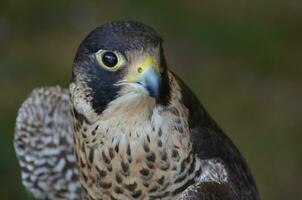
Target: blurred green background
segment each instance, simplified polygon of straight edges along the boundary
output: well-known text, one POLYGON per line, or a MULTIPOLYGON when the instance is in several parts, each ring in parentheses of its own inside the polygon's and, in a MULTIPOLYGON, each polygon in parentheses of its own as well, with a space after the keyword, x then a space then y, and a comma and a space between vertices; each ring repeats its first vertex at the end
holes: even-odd
POLYGON ((67 87, 70 78, 72 61, 76 50, 83 37, 95 27, 105 22, 120 19, 131 19, 140 21, 152 26, 162 35, 168 64, 194 90, 210 113, 224 129, 239 148, 247 160, 253 173, 263 199, 302 199, 301 183, 302 153, 301 143, 302 135, 302 13, 302 1, 255 0, 251 1, 183 1, 114 1, 71 1, 53 0, 49 1, 33 0, 0 1, 0 160, 0 199, 32 199, 20 183, 20 172, 13 148, 13 139, 14 125, 17 109, 33 88, 42 86, 59 85, 67 87))

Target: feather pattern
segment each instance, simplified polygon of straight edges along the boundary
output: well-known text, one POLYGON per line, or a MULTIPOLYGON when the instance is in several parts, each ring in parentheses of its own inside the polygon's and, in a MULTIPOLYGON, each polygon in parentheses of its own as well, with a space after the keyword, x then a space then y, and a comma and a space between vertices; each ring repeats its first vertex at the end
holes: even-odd
MULTIPOLYGON (((24 185, 36 198, 43 199, 83 199, 83 193, 79 181, 78 173, 73 152, 73 146, 72 137, 69 120, 69 96, 67 91, 57 87, 35 89, 19 109, 16 125, 14 143, 17 155, 22 172, 22 181, 24 185)), ((193 148, 192 150, 197 160, 202 169, 200 173, 195 177, 195 181, 183 189, 184 190, 179 197, 180 200, 211 199, 259 199, 258 193, 251 174, 238 150, 206 112, 190 90, 177 78, 176 79, 173 86, 174 90, 174 99, 179 99, 187 109, 188 115, 188 123, 190 130, 190 136, 193 148), (195 108, 194 112, 191 107, 195 108)), ((170 72, 170 79, 175 79, 173 74, 170 72)))
POLYGON ((78 178, 78 172, 75 163, 75 158, 73 152, 72 136, 69 124, 69 110, 68 112, 69 98, 68 91, 64 90, 59 87, 50 87, 46 88, 35 89, 24 102, 19 110, 16 122, 14 144, 21 169, 23 185, 37 198, 42 199, 81 199, 82 195, 82 190, 78 178))
MULTIPOLYGON (((254 179, 251 172, 248 167, 245 160, 242 156, 239 151, 230 139, 217 124, 207 112, 192 91, 174 74, 181 88, 182 98, 183 103, 189 111, 188 121, 193 145, 193 152, 198 158, 202 160, 204 168, 209 169, 204 171, 197 179, 202 182, 211 182, 226 183, 216 178, 224 174, 227 174, 229 189, 233 199, 245 199, 250 200, 260 199, 254 179)), ((198 184, 191 187, 197 189, 205 186, 198 184)), ((198 197, 200 193, 194 193, 198 197)))
POLYGON ((38 198, 47 199, 131 199, 174 199, 189 200, 234 199, 259 200, 259 196, 254 179, 243 157, 232 142, 207 112, 193 93, 180 79, 169 70, 163 54, 162 39, 153 29, 139 22, 126 21, 108 23, 93 30, 83 41, 78 50, 73 64, 72 79, 69 86, 70 98, 67 91, 57 87, 36 89, 23 104, 18 113, 15 135, 15 147, 21 168, 23 185, 38 198), (116 52, 125 57, 123 64, 115 71, 109 70, 96 60, 96 52, 101 50, 116 52), (154 60, 148 67, 150 74, 141 70, 146 58, 154 60), (123 79, 128 80, 126 85, 117 84, 123 79), (154 92, 159 95, 154 98, 154 92), (135 79, 128 79, 134 75, 135 79))

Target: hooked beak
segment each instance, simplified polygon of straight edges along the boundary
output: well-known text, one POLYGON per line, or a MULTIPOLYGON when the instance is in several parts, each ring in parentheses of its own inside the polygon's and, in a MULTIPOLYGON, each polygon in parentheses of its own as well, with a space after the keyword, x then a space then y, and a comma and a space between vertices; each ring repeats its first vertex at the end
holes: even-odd
POLYGON ((133 70, 126 78, 126 80, 122 81, 122 82, 132 86, 137 89, 137 91, 141 92, 141 93, 149 95, 149 96, 154 98, 159 101, 160 93, 160 88, 161 80, 159 71, 159 67, 156 63, 152 57, 148 57, 143 63, 136 66, 133 70))
POLYGON ((142 75, 138 77, 138 80, 134 83, 141 85, 147 91, 149 96, 153 97, 157 100, 159 99, 160 89, 160 76, 158 72, 154 69, 155 68, 151 66, 147 68, 146 68, 142 75))

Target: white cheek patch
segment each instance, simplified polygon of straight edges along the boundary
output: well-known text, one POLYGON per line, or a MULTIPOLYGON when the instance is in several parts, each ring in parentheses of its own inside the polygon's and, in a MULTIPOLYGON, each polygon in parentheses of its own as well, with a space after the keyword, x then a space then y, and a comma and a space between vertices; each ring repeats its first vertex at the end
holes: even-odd
POLYGON ((90 123, 94 123, 97 119, 98 117, 97 113, 93 110, 91 103, 86 99, 84 98, 84 94, 78 91, 82 91, 76 88, 77 86, 73 83, 71 83, 69 87, 71 95, 72 95, 71 101, 73 101, 73 105, 77 112, 85 117, 90 123))
POLYGON ((90 103, 89 103, 85 100, 81 98, 76 98, 74 102, 74 106, 78 113, 79 113, 85 116, 86 119, 91 123, 93 123, 97 117, 97 115, 94 111, 90 103))

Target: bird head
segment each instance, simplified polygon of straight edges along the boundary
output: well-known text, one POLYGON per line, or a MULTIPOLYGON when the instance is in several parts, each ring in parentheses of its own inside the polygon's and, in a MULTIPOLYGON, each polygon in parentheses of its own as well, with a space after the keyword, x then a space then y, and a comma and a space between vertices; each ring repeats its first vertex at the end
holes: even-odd
POLYGON ((131 96, 137 98, 143 97, 148 98, 156 104, 167 104, 169 96, 168 72, 162 46, 162 39, 155 30, 141 23, 132 21, 117 21, 102 25, 91 32, 83 41, 77 51, 73 64, 72 79, 70 88, 72 98, 76 101, 86 105, 86 107, 91 107, 96 113, 100 114, 107 107, 109 103, 118 98, 124 98, 131 96))

